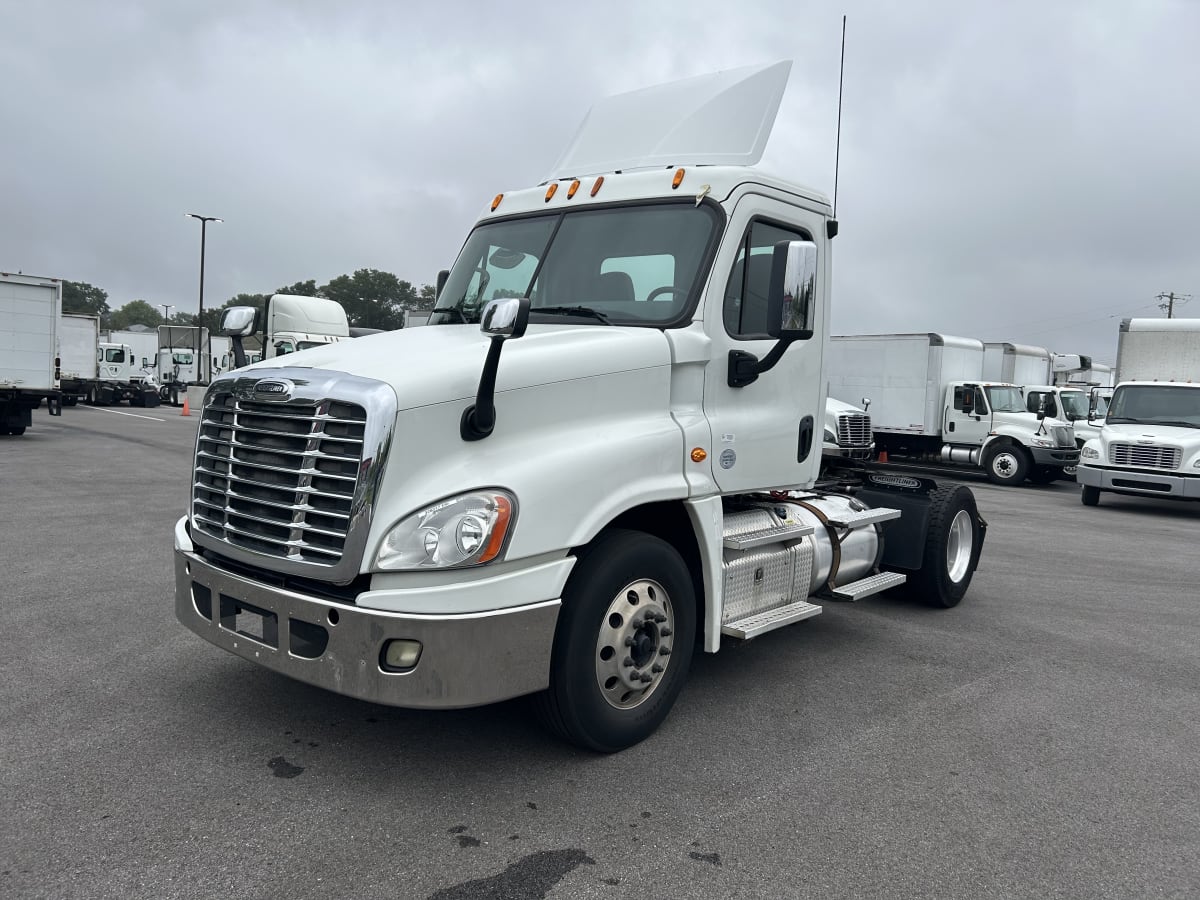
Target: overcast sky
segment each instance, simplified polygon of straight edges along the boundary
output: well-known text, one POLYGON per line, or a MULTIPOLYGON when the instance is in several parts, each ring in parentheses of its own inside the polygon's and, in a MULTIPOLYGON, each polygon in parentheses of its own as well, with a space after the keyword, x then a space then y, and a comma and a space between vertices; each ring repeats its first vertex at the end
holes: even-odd
POLYGON ((1170 290, 1198 297, 1176 314, 1200 316, 1200 52, 1200 1, 965 2, 653 2, 321 2, 317 0, 207 0, 203 2, 0 0, 0 268, 89 282, 108 290, 113 308, 135 298, 194 311, 198 295, 199 225, 183 213, 222 216, 208 231, 205 305, 314 277, 319 283, 362 267, 385 269, 420 285, 452 262, 474 218, 495 193, 542 181, 595 98, 706 71, 791 58, 796 63, 762 167, 832 194, 841 13, 849 16, 832 326, 836 333, 932 331, 1033 344, 1113 362, 1120 317, 1161 315, 1155 295, 1170 290))

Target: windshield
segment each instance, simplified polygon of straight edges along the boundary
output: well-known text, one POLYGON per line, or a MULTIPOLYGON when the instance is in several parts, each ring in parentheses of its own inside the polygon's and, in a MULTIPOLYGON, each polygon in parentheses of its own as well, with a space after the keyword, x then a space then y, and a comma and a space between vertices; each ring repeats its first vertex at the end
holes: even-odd
POLYGON ((1200 427, 1200 387, 1159 385, 1127 385, 1116 388, 1107 412, 1106 424, 1133 423, 1200 427))
POLYGON ((1082 391, 1061 391, 1059 396, 1063 410, 1068 420, 1083 419, 1087 417, 1089 409, 1088 399, 1082 391))
POLYGON ((190 365, 193 361, 193 356, 191 352, 185 353, 175 352, 172 357, 172 361, 174 365, 190 365))
POLYGON ((1024 401, 1019 389, 1015 387, 987 386, 985 390, 990 405, 993 412, 1027 412, 1024 401))
POLYGON ((121 363, 125 362, 125 355, 123 349, 116 348, 118 349, 107 349, 105 356, 106 361, 109 362, 121 363))
POLYGON ((634 205, 615 208, 588 208, 489 223, 476 228, 468 239, 448 279, 428 324, 477 323, 487 303, 498 298, 528 296, 531 300, 530 322, 560 321, 565 315, 587 324, 665 325, 679 321, 687 312, 700 288, 720 226, 720 215, 713 206, 689 201, 634 205))

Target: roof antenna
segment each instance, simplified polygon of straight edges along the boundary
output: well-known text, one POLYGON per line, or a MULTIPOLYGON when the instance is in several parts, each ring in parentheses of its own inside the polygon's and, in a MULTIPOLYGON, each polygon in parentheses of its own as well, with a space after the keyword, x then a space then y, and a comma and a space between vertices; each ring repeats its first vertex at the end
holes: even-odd
POLYGON ((844 60, 846 25, 847 16, 843 14, 843 23, 840 64, 837 127, 837 133, 835 149, 835 175, 833 205, 833 218, 836 219, 839 163, 840 165, 840 137, 842 113, 842 102, 844 78, 844 60))

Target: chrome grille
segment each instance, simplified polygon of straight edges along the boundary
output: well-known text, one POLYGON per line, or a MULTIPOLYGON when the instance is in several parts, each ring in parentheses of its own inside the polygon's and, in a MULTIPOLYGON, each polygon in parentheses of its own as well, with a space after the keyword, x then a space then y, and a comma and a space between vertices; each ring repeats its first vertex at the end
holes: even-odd
POLYGON ((344 550, 363 453, 366 413, 361 405, 325 399, 314 403, 285 403, 238 399, 232 394, 218 394, 204 408, 198 436, 193 491, 193 523, 196 528, 225 543, 267 555, 326 565, 338 563, 344 550))
POLYGON ((838 418, 838 443, 841 448, 869 447, 872 440, 870 416, 863 414, 841 414, 838 418))
POLYGON ((1064 448, 1068 447, 1072 448, 1076 446, 1074 438, 1073 429, 1069 426, 1053 426, 1050 430, 1053 438, 1057 447, 1064 448))
POLYGON ((1181 448, 1156 445, 1141 445, 1122 443, 1113 443, 1108 446, 1112 464, 1171 470, 1177 469, 1181 462, 1182 453, 1181 448))

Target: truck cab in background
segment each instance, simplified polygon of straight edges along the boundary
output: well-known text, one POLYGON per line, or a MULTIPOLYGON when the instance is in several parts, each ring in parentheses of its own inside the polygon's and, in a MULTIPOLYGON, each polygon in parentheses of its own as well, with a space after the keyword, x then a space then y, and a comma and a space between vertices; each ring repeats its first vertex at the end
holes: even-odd
POLYGON ((351 337, 345 309, 335 301, 324 298, 294 295, 276 294, 268 299, 264 314, 263 333, 263 358, 269 359, 336 342, 351 337))

